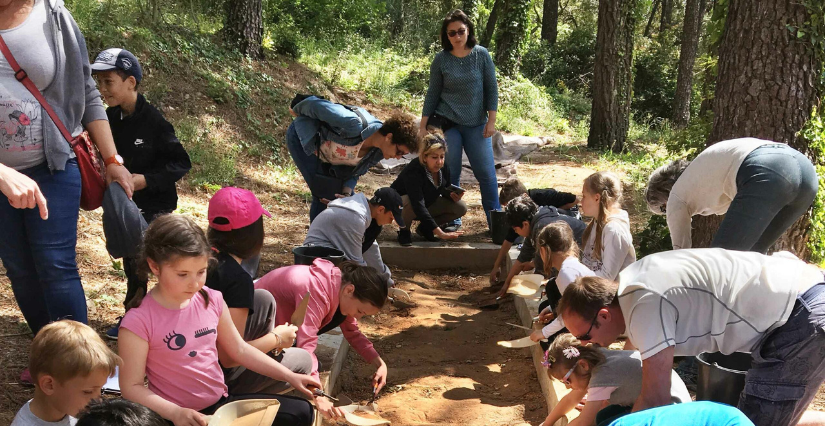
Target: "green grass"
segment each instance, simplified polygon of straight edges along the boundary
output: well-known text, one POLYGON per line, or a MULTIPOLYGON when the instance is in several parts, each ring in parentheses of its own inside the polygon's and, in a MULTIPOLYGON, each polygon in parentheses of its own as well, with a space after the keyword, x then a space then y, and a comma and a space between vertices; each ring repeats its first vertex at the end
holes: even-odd
MULTIPOLYGON (((400 51, 353 35, 345 46, 340 48, 329 43, 310 39, 302 41, 300 61, 319 74, 332 86, 339 86, 346 90, 364 92, 372 101, 400 106, 416 114, 420 114, 428 85, 429 67, 433 56, 400 51)), ((497 128, 502 131, 530 136, 555 134, 569 131, 570 127, 568 120, 560 115, 553 99, 543 88, 522 77, 511 79, 499 76, 499 107, 497 117, 497 128)))

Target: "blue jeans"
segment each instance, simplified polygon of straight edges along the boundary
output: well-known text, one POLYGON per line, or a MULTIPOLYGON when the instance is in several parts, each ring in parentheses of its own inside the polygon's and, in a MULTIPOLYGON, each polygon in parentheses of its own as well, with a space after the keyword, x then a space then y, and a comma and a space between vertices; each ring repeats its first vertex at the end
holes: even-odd
MULTIPOLYGON (((444 133, 447 144, 446 164, 450 172, 451 184, 459 185, 462 168, 462 151, 466 153, 475 178, 479 182, 483 208, 487 219, 488 227, 490 227, 490 210, 500 210, 497 181, 492 146, 492 138, 484 138, 483 133, 486 123, 479 126, 471 127, 456 125, 444 133)), ((455 222, 460 224, 460 218, 455 222)))
MULTIPOLYGON (((318 170, 318 164, 319 160, 317 156, 306 154, 295 129, 291 124, 287 132, 287 148, 296 166, 302 175, 309 188, 312 188, 312 179, 318 170)), ((312 222, 316 216, 326 209, 326 205, 322 203, 318 197, 312 196, 312 200, 310 208, 310 222, 312 222)), ((354 190, 358 178, 357 176, 345 181, 344 186, 348 187, 354 190)))
POLYGON ((5 267, 17 302, 33 333, 37 334, 40 329, 52 321, 67 318, 86 323, 87 319, 86 302, 76 263, 77 226, 81 188, 81 179, 76 160, 69 160, 64 171, 50 172, 46 163, 20 171, 37 183, 48 203, 49 219, 41 220, 39 209, 17 209, 12 207, 4 195, 0 194, 0 257, 5 267))
POLYGON ((818 179, 815 168, 805 155, 784 144, 777 144, 762 145, 747 156, 738 170, 736 179, 737 192, 711 244, 712 247, 719 247, 732 250, 766 252, 783 233, 810 208, 818 190, 818 179))

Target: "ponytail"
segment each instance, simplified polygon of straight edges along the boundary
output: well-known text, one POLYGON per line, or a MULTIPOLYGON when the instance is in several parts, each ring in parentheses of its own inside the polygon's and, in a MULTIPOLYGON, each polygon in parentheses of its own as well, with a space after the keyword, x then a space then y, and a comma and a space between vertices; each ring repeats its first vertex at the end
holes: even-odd
POLYGON ((380 309, 383 308, 388 296, 388 282, 372 267, 360 265, 352 261, 344 261, 336 267, 341 270, 342 276, 342 284, 351 284, 354 288, 354 297, 363 302, 368 303, 380 309))
MULTIPOLYGON (((563 253, 569 256, 578 256, 579 248, 574 239, 574 235, 570 226, 566 222, 558 221, 546 225, 538 234, 536 241, 536 245, 539 249, 544 248, 550 253, 563 253)), ((552 267, 549 262, 544 262, 545 274, 549 276, 552 267)))
POLYGON ((596 217, 593 218, 587 226, 582 237, 585 247, 591 234, 595 230, 594 246, 590 255, 593 259, 601 260, 602 256, 602 236, 603 230, 608 221, 609 214, 612 207, 621 201, 622 195, 622 188, 621 181, 616 175, 611 172, 599 172, 589 175, 583 183, 590 193, 599 195, 599 211, 596 217))

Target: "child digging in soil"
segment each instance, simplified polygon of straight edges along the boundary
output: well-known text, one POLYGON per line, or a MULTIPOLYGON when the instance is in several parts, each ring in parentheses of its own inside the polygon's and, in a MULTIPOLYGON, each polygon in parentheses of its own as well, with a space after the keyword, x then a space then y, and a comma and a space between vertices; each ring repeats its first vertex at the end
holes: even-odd
POLYGON ((320 383, 310 376, 294 373, 243 340, 237 330, 221 293, 204 286, 210 261, 211 250, 203 230, 189 218, 172 214, 158 217, 145 232, 141 265, 152 272, 158 282, 139 304, 127 312, 122 322, 119 338, 119 351, 124 363, 119 376, 123 397, 147 407, 178 426, 207 426, 206 416, 214 413, 217 408, 229 402, 246 399, 278 399, 280 407, 273 425, 311 425, 314 411, 309 402, 299 398, 275 395, 235 394, 228 392, 219 360, 240 365, 276 380, 287 382, 302 394, 310 398, 314 395, 307 387, 320 387, 320 383), (148 389, 144 384, 144 377, 148 377, 148 389))
MULTIPOLYGON (((641 392, 642 382, 642 364, 641 355, 636 351, 620 351, 583 344, 568 332, 558 336, 545 354, 545 364, 549 378, 561 381, 571 392, 561 399, 540 426, 551 426, 559 419, 575 408, 586 394, 587 401, 580 415, 567 425, 576 426, 607 425, 617 418, 630 412, 634 403, 641 392)), ((677 374, 671 370, 671 399, 673 403, 691 402, 691 398, 684 384, 677 374)))
POLYGON ((539 341, 550 338, 564 329, 564 324, 560 316, 554 318, 552 309, 558 302, 567 286, 580 277, 595 275, 578 260, 579 249, 574 239, 573 231, 566 222, 554 222, 544 227, 540 232, 537 238, 537 244, 544 266, 546 276, 550 276, 553 268, 558 272, 555 281, 558 292, 547 289, 547 300, 540 305, 540 322, 545 323, 551 319, 554 320, 541 330, 534 331, 530 336, 533 341, 539 341))

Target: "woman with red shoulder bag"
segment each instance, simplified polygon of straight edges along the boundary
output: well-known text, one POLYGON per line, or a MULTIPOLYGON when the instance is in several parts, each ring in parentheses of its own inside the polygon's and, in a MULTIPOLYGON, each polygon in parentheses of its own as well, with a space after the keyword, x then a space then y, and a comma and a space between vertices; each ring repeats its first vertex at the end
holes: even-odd
POLYGON ((76 156, 67 138, 77 141, 85 128, 105 161, 107 179, 120 183, 130 197, 133 189, 131 177, 117 154, 100 95, 92 78, 85 41, 76 23, 61 0, 0 0, 0 76, 0 211, 0 257, 23 315, 34 334, 51 321, 67 318, 86 323, 87 319, 86 304, 76 262, 77 223, 81 194, 81 177, 76 156))

